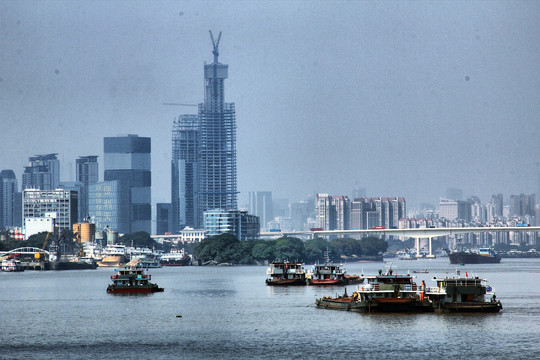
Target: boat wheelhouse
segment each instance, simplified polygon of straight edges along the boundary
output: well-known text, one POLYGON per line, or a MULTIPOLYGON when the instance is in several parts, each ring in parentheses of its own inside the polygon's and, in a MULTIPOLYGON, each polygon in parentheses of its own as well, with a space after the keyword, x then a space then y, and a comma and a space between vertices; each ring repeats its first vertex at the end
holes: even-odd
POLYGON ((271 267, 267 269, 267 274, 270 277, 266 279, 266 285, 277 286, 305 285, 306 285, 306 276, 305 271, 303 266, 303 262, 273 261, 275 262, 270 263, 271 267))
POLYGON ((426 295, 433 303, 435 311, 442 312, 498 312, 503 309, 501 302, 497 300, 493 288, 487 285, 487 280, 476 277, 467 277, 439 278, 432 279, 436 282, 437 287, 430 287, 426 289, 426 295))

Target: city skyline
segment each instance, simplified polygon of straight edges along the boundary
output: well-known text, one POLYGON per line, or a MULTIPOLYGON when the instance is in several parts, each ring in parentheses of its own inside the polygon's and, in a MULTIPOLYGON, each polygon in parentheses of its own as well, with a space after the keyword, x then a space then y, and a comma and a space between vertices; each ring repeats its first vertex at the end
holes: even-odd
POLYGON ((436 203, 449 187, 461 189, 465 198, 477 194, 485 204, 493 194, 539 193, 540 131, 538 95, 540 79, 538 35, 540 4, 528 2, 494 2, 425 3, 375 2, 316 4, 293 1, 281 4, 220 2, 216 3, 164 3, 125 2, 95 3, 45 2, 32 3, 7 1, 0 3, 2 34, 0 58, 0 115, 4 129, 4 140, 0 146, 0 168, 13 170, 20 184, 27 159, 36 154, 57 153, 61 164, 61 181, 75 181, 76 157, 97 154, 102 169, 101 141, 104 137, 132 133, 152 138, 152 203, 170 202, 171 123, 181 114, 188 113, 190 109, 161 105, 165 102, 199 104, 204 97, 200 68, 205 61, 210 62, 208 30, 224 31, 220 47, 223 62, 229 64, 230 78, 227 84, 227 98, 237 103, 237 144, 239 205, 248 204, 248 192, 270 190, 275 198, 287 198, 294 203, 318 192, 350 195, 357 184, 365 189, 368 196, 404 196, 411 208, 421 203, 436 203))

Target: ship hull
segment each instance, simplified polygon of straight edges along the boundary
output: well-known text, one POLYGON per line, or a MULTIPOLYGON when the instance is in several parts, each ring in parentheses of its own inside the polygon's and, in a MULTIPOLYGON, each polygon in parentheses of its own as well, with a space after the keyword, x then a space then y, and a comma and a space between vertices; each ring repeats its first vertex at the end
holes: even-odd
POLYGON ((93 262, 92 263, 83 261, 78 261, 76 262, 61 262, 51 263, 51 270, 75 270, 96 269, 97 267, 97 263, 93 262))
POLYGON ((343 279, 334 279, 324 280, 326 279, 318 280, 308 279, 307 282, 308 285, 319 286, 326 286, 345 285, 346 283, 347 282, 343 279))
POLYGON ((120 287, 110 286, 106 289, 108 293, 121 294, 144 294, 158 292, 163 292, 164 290, 163 288, 155 287, 120 287))
POLYGON ((266 284, 270 286, 301 286, 306 285, 306 283, 305 279, 300 278, 297 278, 293 279, 268 279, 266 280, 266 284))
POLYGON ((436 305, 436 312, 451 313, 496 313, 502 310, 502 304, 498 301, 496 302, 477 302, 445 303, 441 303, 436 305))
POLYGON ((449 259, 451 264, 483 264, 496 263, 500 263, 501 259, 499 256, 494 256, 496 257, 482 255, 473 253, 458 252, 456 253, 449 253, 449 259))
POLYGON ((164 266, 189 266, 191 263, 191 259, 188 255, 188 257, 180 259, 166 260, 161 259, 161 265, 164 266))
POLYGON ((417 299, 402 299, 398 298, 380 299, 369 301, 355 301, 351 298, 324 298, 316 300, 316 306, 322 308, 336 310, 376 313, 376 312, 385 313, 410 313, 433 312, 433 308, 430 302, 426 301, 421 301, 417 299))

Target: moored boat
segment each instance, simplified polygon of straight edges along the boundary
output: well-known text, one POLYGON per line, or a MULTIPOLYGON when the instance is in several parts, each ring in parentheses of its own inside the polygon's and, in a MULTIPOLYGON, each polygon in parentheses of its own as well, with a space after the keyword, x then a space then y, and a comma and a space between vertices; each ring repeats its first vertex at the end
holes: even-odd
POLYGON ((351 297, 345 296, 333 298, 325 297, 316 300, 317 307, 342 310, 364 312, 428 312, 433 311, 432 303, 429 299, 425 298, 419 293, 416 285, 413 281, 411 275, 395 275, 390 268, 384 275, 381 270, 378 275, 364 276, 365 281, 351 297))
POLYGON ((502 258, 492 249, 488 248, 480 248, 476 251, 466 251, 448 252, 449 259, 451 264, 479 264, 500 263, 502 258))
POLYGON ((313 269, 309 271, 306 275, 306 281, 308 285, 344 285, 358 283, 363 280, 357 275, 350 275, 346 274, 346 270, 342 269, 341 265, 330 263, 326 263, 324 264, 318 264, 314 265, 313 269))
POLYGON ((432 301, 435 311, 442 312, 499 312, 503 308, 501 302, 497 299, 494 291, 491 287, 487 285, 487 280, 476 277, 467 277, 439 278, 433 278, 437 285, 436 287, 431 287, 426 289, 426 296, 432 301), (486 297, 492 297, 487 300, 486 297))
POLYGON ((267 274, 270 277, 266 279, 266 284, 272 286, 281 286, 302 285, 306 285, 305 271, 303 267, 303 262, 273 261, 275 262, 270 263, 271 267, 267 269, 267 274))
POLYGON ((134 267, 125 267, 127 268, 117 270, 117 274, 111 276, 112 283, 107 288, 107 293, 124 294, 132 294, 147 293, 162 292, 165 290, 157 285, 157 284, 150 282, 152 276, 146 273, 142 268, 134 267))
POLYGON ((24 271, 24 269, 20 260, 16 259, 6 259, 1 261, 1 271, 10 272, 20 272, 24 271))
POLYGON ((111 256, 106 256, 102 259, 96 262, 99 267, 123 267, 126 261, 126 260, 125 256, 121 255, 109 255, 111 256))
POLYGON ((184 249, 179 250, 173 250, 169 253, 161 254, 160 261, 163 266, 187 266, 191 265, 191 257, 186 253, 184 249))
POLYGON ((79 270, 92 269, 96 269, 98 265, 93 259, 81 259, 74 257, 76 258, 62 259, 56 262, 52 262, 50 266, 52 270, 79 270))

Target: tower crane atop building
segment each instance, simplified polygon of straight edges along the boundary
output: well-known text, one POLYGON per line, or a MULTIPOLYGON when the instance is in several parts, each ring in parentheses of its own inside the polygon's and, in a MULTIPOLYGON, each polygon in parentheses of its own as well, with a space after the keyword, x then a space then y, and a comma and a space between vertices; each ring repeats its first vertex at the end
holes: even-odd
POLYGON ((213 50, 212 52, 214 56, 214 64, 217 64, 218 62, 219 51, 218 49, 220 40, 222 33, 220 31, 217 41, 215 41, 211 30, 209 30, 210 35, 213 46, 213 50))

